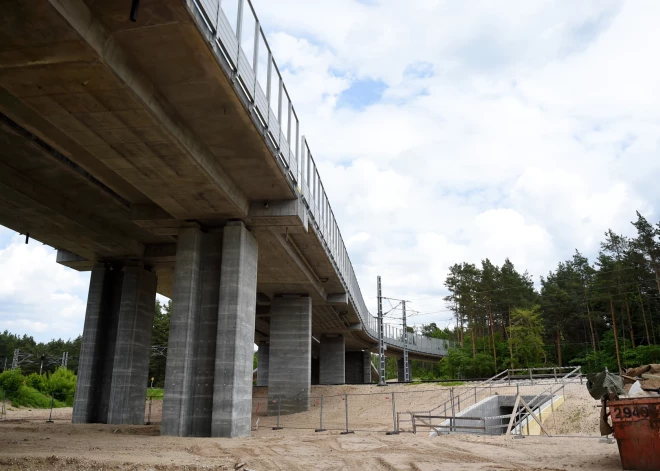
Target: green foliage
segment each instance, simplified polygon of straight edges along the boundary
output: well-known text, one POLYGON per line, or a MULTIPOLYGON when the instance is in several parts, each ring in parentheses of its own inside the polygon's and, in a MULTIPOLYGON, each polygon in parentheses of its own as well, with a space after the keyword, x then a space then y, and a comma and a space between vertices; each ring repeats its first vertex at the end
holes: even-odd
POLYGON ((160 388, 150 388, 148 389, 147 390, 147 398, 150 398, 158 400, 162 400, 164 397, 164 389, 160 388))
POLYGON ((76 384, 76 377, 71 370, 63 368, 59 368, 54 372, 49 375, 46 386, 48 394, 54 396, 57 400, 61 401, 67 405, 72 406, 74 399, 76 384))
MULTIPOLYGON (((51 407, 51 397, 48 396, 28 386, 22 385, 17 394, 9 397, 9 398, 14 406, 19 406, 35 408, 41 408, 45 409, 51 407)), ((58 400, 53 400, 53 407, 65 407, 71 404, 66 404, 58 400)))
POLYGON ((539 308, 536 306, 530 309, 517 308, 512 310, 510 314, 510 325, 508 332, 513 353, 513 362, 514 367, 531 367, 542 366, 545 362, 545 356, 543 336, 544 330, 539 308))
MULTIPOLYGON (((161 305, 157 299, 155 306, 154 323, 152 337, 152 345, 162 347, 167 347, 168 343, 170 319, 171 313, 171 300, 165 305, 161 305)), ((166 357, 162 355, 152 355, 150 358, 149 373, 150 385, 152 376, 154 379, 154 386, 160 387, 164 386, 166 363, 166 357)))
POLYGON ((47 391, 47 386, 48 382, 47 380, 47 376, 36 374, 38 373, 32 373, 25 378, 25 384, 30 387, 34 389, 43 393, 47 391))
POLYGON ((12 397, 18 393, 20 389, 23 384, 25 379, 21 373, 20 368, 15 370, 7 370, 0 374, 0 389, 4 390, 7 397, 12 397))

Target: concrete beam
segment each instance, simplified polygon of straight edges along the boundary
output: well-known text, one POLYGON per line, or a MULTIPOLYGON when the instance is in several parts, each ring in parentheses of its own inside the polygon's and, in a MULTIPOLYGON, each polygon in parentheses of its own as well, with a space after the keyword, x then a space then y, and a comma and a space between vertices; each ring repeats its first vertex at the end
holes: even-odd
POLYGON ((348 293, 329 293, 327 296, 327 303, 331 305, 348 305, 349 302, 348 293))
POLYGON ((261 226, 278 226, 303 227, 304 231, 308 232, 308 212, 301 199, 293 200, 261 201, 252 202, 248 213, 249 222, 250 226, 258 227, 261 226))
MULTIPOLYGON (((218 189, 223 192, 227 199, 232 202, 239 214, 247 216, 250 204, 248 199, 217 162, 216 158, 196 136, 193 130, 186 125, 175 109, 147 78, 123 49, 112 33, 108 31, 102 22, 98 20, 84 2, 73 0, 48 0, 62 16, 96 52, 105 64, 125 83, 151 114, 155 117, 186 152, 192 163, 202 170, 209 180, 217 185, 218 189)), ((171 214, 176 217, 185 214, 171 214)))
POLYGON ((86 259, 66 250, 62 249, 58 249, 56 256, 56 263, 60 264, 67 267, 74 269, 78 271, 91 271, 95 267, 97 262, 86 259))
POLYGON ((299 269, 303 272, 309 281, 309 283, 315 290, 322 299, 327 299, 327 294, 321 283, 319 278, 309 264, 295 244, 292 239, 286 239, 279 230, 271 230, 271 232, 284 250, 295 263, 299 269))
POLYGON ((0 188, 5 195, 11 195, 16 201, 27 200, 32 204, 48 210, 56 217, 65 218, 78 226, 81 232, 89 234, 94 238, 99 238, 112 241, 121 250, 121 254, 130 257, 141 257, 144 252, 144 245, 125 235, 104 221, 100 219, 98 215, 79 209, 68 200, 56 192, 37 184, 8 166, 0 163, 0 188))

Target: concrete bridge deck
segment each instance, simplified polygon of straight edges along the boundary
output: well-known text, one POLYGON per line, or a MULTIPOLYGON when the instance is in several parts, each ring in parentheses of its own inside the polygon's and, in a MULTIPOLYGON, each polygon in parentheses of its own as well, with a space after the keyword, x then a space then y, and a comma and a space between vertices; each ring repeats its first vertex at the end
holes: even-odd
MULTIPOLYGON (((128 423, 142 387, 155 291, 174 299, 168 359, 164 432, 177 435, 245 435, 244 394, 251 385, 253 340, 270 353, 269 387, 274 397, 288 397, 291 412, 308 407, 311 355, 319 356, 321 381, 342 383, 350 352, 371 351, 377 339, 375 318, 369 314, 325 191, 293 106, 250 2, 238 1, 238 22, 229 21, 217 0, 140 0, 136 21, 129 21, 130 0, 3 0, 0 31, 0 223, 58 249, 58 262, 74 269, 92 271, 74 420, 128 423)), ((435 360, 446 353, 446 345, 436 340, 410 335, 410 357, 435 360)), ((401 332, 389 328, 388 354, 399 355, 403 346, 401 332)))

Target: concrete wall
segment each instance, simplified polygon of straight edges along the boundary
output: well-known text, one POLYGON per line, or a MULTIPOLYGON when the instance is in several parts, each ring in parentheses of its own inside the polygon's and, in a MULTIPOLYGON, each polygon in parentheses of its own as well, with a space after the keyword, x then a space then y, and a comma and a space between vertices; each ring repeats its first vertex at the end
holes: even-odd
POLYGON ((349 351, 345 353, 345 382, 348 384, 371 384, 371 359, 369 351, 349 351))
POLYGON ((257 386, 268 386, 269 362, 269 344, 264 341, 259 342, 257 356, 258 356, 257 375, 257 386))

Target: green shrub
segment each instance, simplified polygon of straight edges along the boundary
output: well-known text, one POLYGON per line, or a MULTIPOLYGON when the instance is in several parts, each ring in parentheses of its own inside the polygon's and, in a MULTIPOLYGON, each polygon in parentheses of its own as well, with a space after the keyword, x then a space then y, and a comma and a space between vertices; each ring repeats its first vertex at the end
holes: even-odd
POLYGON ((73 405, 76 386, 76 377, 73 372, 65 368, 58 368, 55 372, 49 375, 46 388, 48 393, 53 395, 58 400, 63 402, 68 405, 73 405))
POLYGON ((47 380, 46 376, 38 375, 37 373, 33 373, 26 377, 25 378, 25 384, 30 387, 38 391, 43 393, 47 392, 47 380))
MULTIPOLYGON (((14 406, 21 406, 35 408, 41 408, 46 409, 51 407, 51 397, 44 394, 31 387, 22 384, 18 392, 9 398, 14 406)), ((54 407, 64 407, 67 405, 62 402, 55 400, 54 403, 54 407)))
POLYGON ((16 395, 23 384, 25 379, 18 368, 13 370, 7 370, 0 374, 0 389, 4 390, 6 395, 8 398, 16 395))

